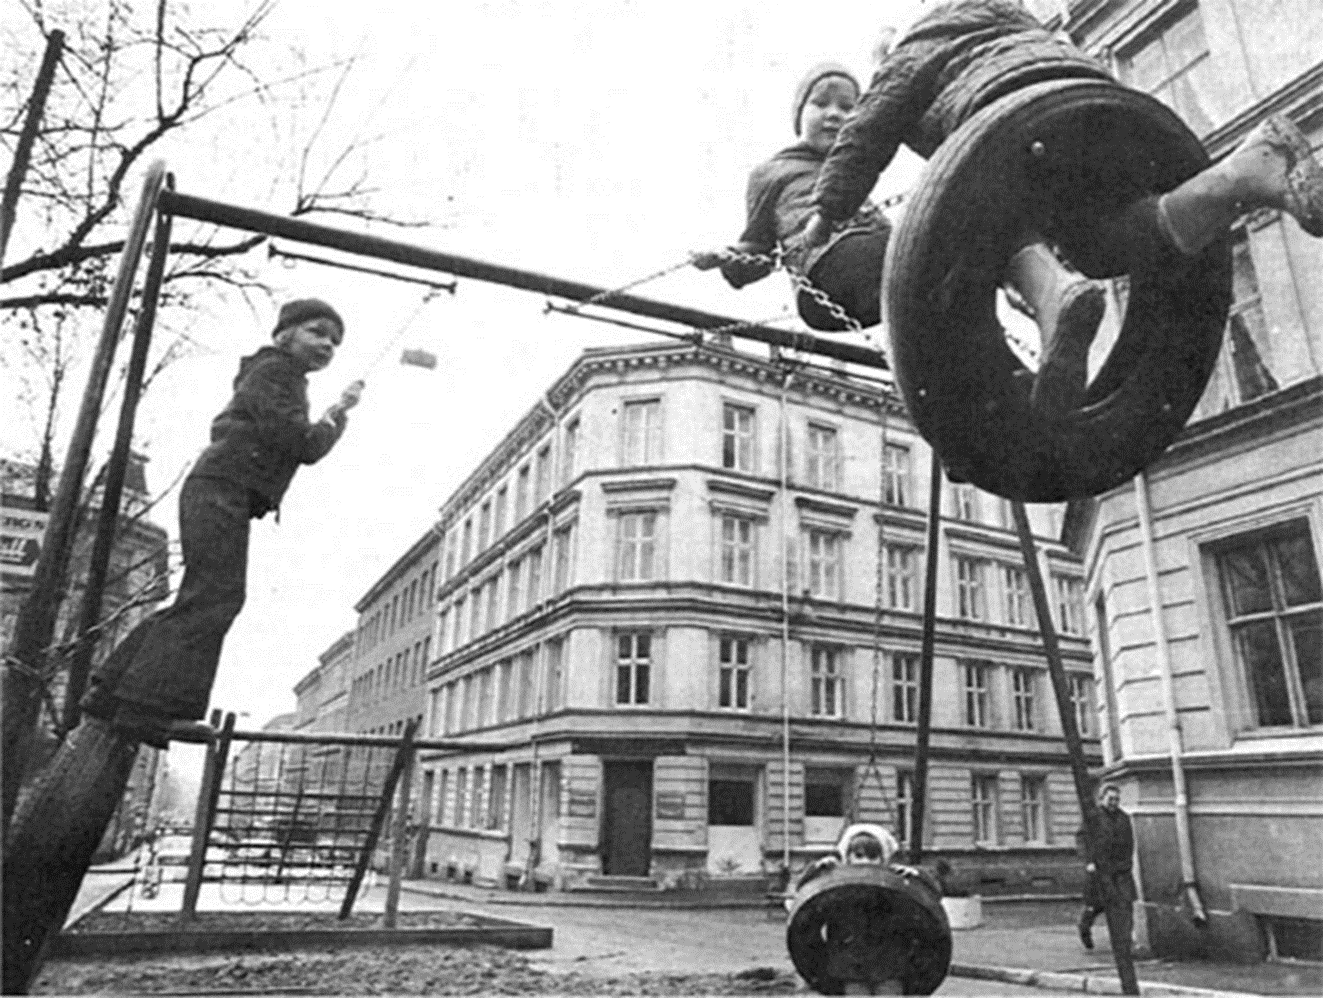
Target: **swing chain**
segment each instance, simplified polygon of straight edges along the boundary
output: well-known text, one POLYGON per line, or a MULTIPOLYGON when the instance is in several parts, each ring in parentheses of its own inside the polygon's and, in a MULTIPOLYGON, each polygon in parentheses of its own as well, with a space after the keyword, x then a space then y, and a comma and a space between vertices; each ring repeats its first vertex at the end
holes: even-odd
POLYGON ((572 314, 576 313, 586 307, 599 304, 606 300, 619 295, 638 286, 660 278, 690 265, 693 259, 691 255, 678 262, 668 266, 648 275, 637 279, 615 288, 604 290, 581 302, 571 304, 564 310, 572 314))
POLYGON ((785 270, 796 291, 804 293, 845 327, 847 331, 862 332, 863 326, 822 289, 813 284, 806 274, 800 272, 786 262, 779 249, 771 254, 757 254, 728 249, 716 254, 724 262, 732 262, 755 266, 767 266, 773 269, 781 268, 785 270))

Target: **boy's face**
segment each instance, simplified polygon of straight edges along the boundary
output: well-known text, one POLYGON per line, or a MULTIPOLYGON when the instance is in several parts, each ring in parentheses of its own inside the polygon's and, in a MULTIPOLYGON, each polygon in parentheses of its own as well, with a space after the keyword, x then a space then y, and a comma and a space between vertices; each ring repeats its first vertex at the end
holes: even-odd
POLYGON ((277 342, 280 347, 292 356, 307 371, 318 371, 328 366, 341 339, 341 328, 329 318, 318 317, 281 331, 277 342))
POLYGON ((850 80, 840 76, 828 76, 817 81, 810 92, 801 115, 801 133, 804 141, 815 150, 825 153, 830 150, 844 121, 857 102, 858 92, 850 80))

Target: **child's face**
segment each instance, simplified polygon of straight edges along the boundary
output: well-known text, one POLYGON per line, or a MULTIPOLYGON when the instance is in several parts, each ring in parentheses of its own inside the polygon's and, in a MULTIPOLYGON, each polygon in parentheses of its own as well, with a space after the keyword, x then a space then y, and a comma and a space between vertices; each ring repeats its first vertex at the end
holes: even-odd
POLYGON ((301 323, 287 330, 283 330, 278 344, 288 353, 307 371, 318 371, 328 366, 341 339, 341 331, 338 325, 329 318, 319 317, 301 323))
POLYGON ((857 102, 858 96, 857 90, 851 81, 841 76, 828 76, 816 82, 808 97, 801 115, 801 132, 804 141, 814 149, 824 153, 830 150, 844 121, 857 102))

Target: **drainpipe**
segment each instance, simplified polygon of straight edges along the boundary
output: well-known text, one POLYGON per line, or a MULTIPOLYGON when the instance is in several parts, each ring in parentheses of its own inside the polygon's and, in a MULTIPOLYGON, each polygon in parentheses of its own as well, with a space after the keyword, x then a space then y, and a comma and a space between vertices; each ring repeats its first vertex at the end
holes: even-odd
POLYGON ((1134 477, 1134 483, 1153 628, 1167 724, 1168 744, 1174 791, 1174 804, 1177 840, 1182 876, 1182 888, 1190 904, 1196 924, 1203 925, 1208 922, 1199 892, 1194 865, 1189 819, 1189 803, 1182 762, 1182 736, 1175 700, 1174 682, 1163 613, 1154 543, 1151 508, 1146 477, 1142 471, 1134 477))
POLYGON ((782 784, 782 811, 783 827, 782 876, 789 879, 791 867, 790 846, 790 720, 788 696, 788 668, 790 617, 789 598, 788 524, 790 514, 788 488, 789 442, 787 396, 790 375, 788 371, 783 374, 780 403, 781 469, 781 513, 780 536, 782 570, 781 603, 782 614, 781 657, 782 784))

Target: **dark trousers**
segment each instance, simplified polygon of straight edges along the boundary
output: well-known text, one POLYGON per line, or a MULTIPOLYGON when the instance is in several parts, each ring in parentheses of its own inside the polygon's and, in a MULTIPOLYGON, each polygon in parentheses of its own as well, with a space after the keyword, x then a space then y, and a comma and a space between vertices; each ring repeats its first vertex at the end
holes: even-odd
POLYGON ((1080 919, 1080 927, 1091 927, 1099 913, 1105 916, 1111 946, 1124 994, 1139 994, 1131 950, 1131 941, 1133 929, 1133 905, 1135 894, 1130 872, 1124 872, 1107 878, 1090 874, 1090 882, 1085 891, 1085 906, 1080 919))
MULTIPOLYGON (((808 274, 809 281, 865 328, 881 322, 880 303, 882 269, 890 233, 889 227, 846 234, 828 249, 815 263, 808 274)), ((815 330, 833 332, 845 331, 848 326, 802 290, 796 296, 797 310, 805 323, 815 330)))
POLYGON ((244 604, 251 501, 246 487, 227 480, 192 476, 185 481, 180 496, 180 529, 185 572, 173 605, 141 622, 116 648, 92 675, 88 699, 104 703, 106 696, 163 717, 197 720, 205 716, 224 637, 244 604))

